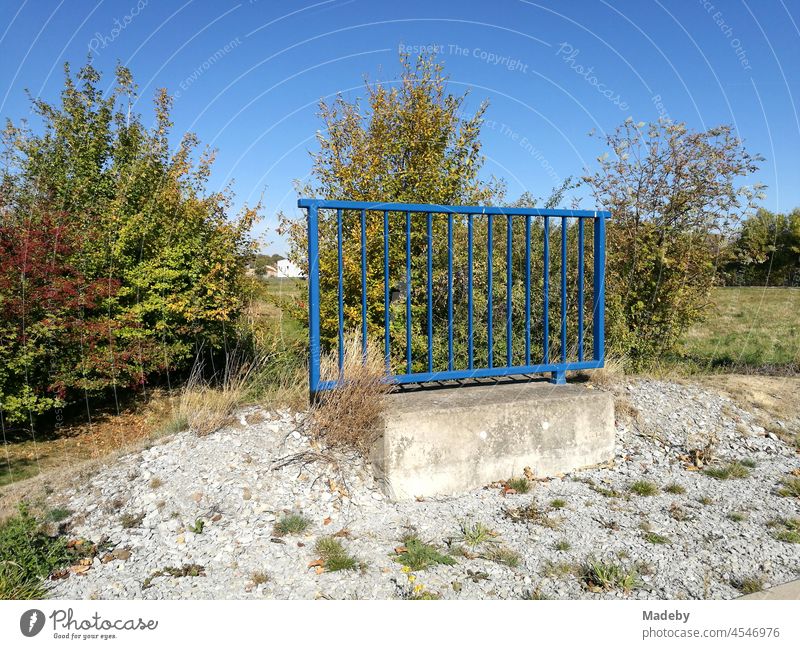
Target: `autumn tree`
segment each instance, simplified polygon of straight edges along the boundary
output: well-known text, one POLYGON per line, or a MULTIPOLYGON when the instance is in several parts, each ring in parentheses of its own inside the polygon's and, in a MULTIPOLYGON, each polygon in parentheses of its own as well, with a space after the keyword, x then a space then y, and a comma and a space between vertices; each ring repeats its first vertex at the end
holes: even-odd
POLYGON ((39 129, 8 123, 4 135, 6 147, 0 186, 0 375, 0 410, 6 420, 24 420, 78 395, 95 394, 142 385, 159 374, 182 369, 193 359, 197 345, 219 350, 233 332, 242 303, 242 267, 252 251, 249 230, 257 212, 246 208, 238 218, 230 218, 231 192, 206 190, 214 156, 212 151, 197 152, 198 140, 188 133, 171 149, 171 100, 165 89, 156 93, 154 126, 149 128, 132 108, 137 93, 129 70, 119 67, 111 90, 104 97, 99 73, 89 64, 73 76, 66 65, 64 86, 57 104, 33 99, 33 111, 42 123, 39 129))
POLYGON ((599 169, 583 177, 597 204, 612 212, 607 234, 607 333, 610 350, 638 365, 673 349, 686 328, 708 315, 711 289, 716 280, 719 240, 729 235, 741 218, 753 209, 762 186, 741 184, 745 178, 757 170, 760 157, 748 153, 730 126, 722 125, 696 133, 680 122, 635 123, 630 119, 603 138, 609 150, 599 158, 599 169))
MULTIPOLYGON (((467 94, 452 95, 441 65, 428 57, 411 60, 403 56, 399 82, 365 83, 366 102, 338 97, 331 103, 321 101, 319 114, 324 126, 318 134, 318 151, 312 153, 311 181, 297 188, 301 196, 343 200, 478 205, 500 201, 505 191, 502 182, 481 180, 480 173, 484 161, 479 134, 487 104, 482 102, 475 112, 465 116, 467 94)), ((337 322, 337 252, 335 219, 329 213, 320 220, 321 331, 325 344, 335 341, 337 322)), ((361 321, 360 241, 361 237, 360 213, 349 211, 344 212, 344 315, 347 328, 357 328, 361 321)), ((383 325, 383 222, 381 213, 371 212, 366 217, 368 276, 367 296, 369 333, 379 338, 383 325)), ((414 355, 417 359, 425 347, 425 264, 415 263, 412 272, 412 312, 414 355)), ((405 285, 405 214, 390 213, 390 281, 393 288, 400 289, 405 285)), ((435 218, 433 227, 436 303, 434 307, 438 322, 446 309, 446 246, 437 245, 446 240, 446 218, 435 218)), ((304 220, 282 220, 291 248, 290 257, 303 267, 307 265, 307 234, 304 220)), ((427 234, 423 215, 415 215, 411 227, 411 256, 418 261, 426 256, 427 234)), ((393 306, 392 331, 401 338, 404 334, 405 314, 402 305, 393 306)), ((456 245, 462 246, 465 235, 461 216, 456 221, 456 245)), ((457 277, 465 276, 465 268, 456 267, 457 277)), ((457 282, 457 291, 463 294, 464 282, 457 282)), ((464 295, 456 296, 459 305, 466 300, 464 295)))

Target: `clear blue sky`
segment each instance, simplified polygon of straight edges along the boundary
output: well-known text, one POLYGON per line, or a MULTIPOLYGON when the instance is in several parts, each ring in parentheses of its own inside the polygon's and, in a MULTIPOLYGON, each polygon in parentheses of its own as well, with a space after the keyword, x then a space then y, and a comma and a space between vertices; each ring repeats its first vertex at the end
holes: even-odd
POLYGON ((637 120, 656 120, 662 113, 698 129, 731 122, 749 149, 767 158, 756 179, 768 185, 765 208, 785 211, 800 205, 800 0, 544 0, 444 1, 312 0, 277 2, 252 0, 3 0, 0 10, 3 64, 0 70, 2 115, 16 120, 30 113, 23 89, 47 99, 55 99, 62 83, 62 63, 68 60, 78 67, 92 48, 96 67, 109 73, 118 60, 131 67, 141 90, 140 109, 149 117, 154 89, 164 86, 175 93, 175 132, 190 130, 219 149, 214 185, 234 179, 238 204, 265 196, 265 219, 260 229, 272 243, 268 249, 280 252, 285 247, 274 232, 276 210, 297 211, 292 180, 307 175, 318 122, 316 103, 339 92, 351 98, 363 95, 363 75, 389 81, 397 79, 399 47, 437 47, 449 73, 453 92, 469 89, 472 108, 485 98, 491 102, 484 131, 485 173, 507 178, 511 200, 525 190, 544 196, 562 178, 580 173, 601 151, 599 141, 587 137, 588 130, 608 131, 630 115, 637 120))

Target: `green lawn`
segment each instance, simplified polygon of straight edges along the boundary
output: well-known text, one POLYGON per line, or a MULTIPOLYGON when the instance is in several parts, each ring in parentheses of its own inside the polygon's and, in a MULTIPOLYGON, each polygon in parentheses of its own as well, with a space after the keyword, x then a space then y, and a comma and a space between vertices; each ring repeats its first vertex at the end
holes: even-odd
POLYGON ((703 366, 745 368, 788 367, 800 365, 800 288, 736 287, 716 289, 713 294, 714 307, 706 321, 691 328, 684 337, 681 351, 685 357, 703 366))

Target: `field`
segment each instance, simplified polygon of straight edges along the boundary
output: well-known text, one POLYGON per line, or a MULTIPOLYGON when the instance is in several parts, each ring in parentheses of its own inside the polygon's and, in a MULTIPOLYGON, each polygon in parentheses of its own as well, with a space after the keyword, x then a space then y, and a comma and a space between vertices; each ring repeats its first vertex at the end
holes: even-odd
POLYGON ((706 321, 693 327, 683 338, 681 353, 685 359, 695 363, 702 369, 723 369, 796 371, 800 362, 800 288, 735 287, 716 289, 713 294, 714 307, 706 321))

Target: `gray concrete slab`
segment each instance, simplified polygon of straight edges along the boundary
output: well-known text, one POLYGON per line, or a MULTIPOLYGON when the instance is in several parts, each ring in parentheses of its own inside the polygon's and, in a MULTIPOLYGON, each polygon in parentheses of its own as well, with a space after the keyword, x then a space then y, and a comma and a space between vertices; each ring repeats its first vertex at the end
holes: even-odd
POLYGON ((549 476, 612 460, 614 447, 614 409, 612 395, 580 385, 554 385, 546 382, 467 386, 394 394, 388 397, 383 424, 383 434, 373 449, 372 462, 383 479, 386 495, 397 500, 462 493, 489 483, 521 475, 527 467, 537 476, 549 476))

